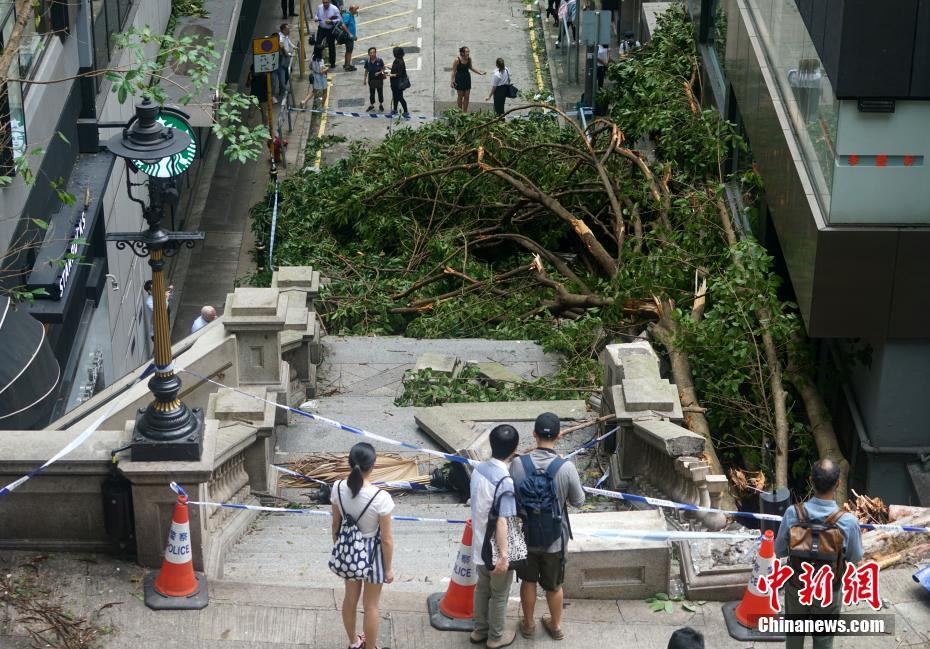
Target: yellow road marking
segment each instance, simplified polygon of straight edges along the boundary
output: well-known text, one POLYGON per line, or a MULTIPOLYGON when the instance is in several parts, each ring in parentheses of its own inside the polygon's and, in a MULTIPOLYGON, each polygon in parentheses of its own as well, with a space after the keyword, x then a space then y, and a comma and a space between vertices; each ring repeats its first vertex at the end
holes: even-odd
MULTIPOLYGON (((328 81, 326 94, 324 99, 317 137, 318 139, 322 138, 325 131, 328 116, 326 112, 328 109, 330 97, 333 89, 332 84, 332 76, 327 74, 327 81, 328 81)), ((315 165, 316 169, 320 169, 322 160, 323 151, 322 146, 318 151, 315 158, 315 165)))
POLYGON ((402 27, 362 37, 357 39, 356 42, 362 41, 375 38, 386 35, 403 31, 415 29, 413 26, 405 26, 402 27))
POLYGON ((407 11, 401 12, 394 14, 373 19, 361 22, 358 23, 358 26, 362 26, 394 18, 411 14, 414 10, 409 10, 407 11))
POLYGON ((372 4, 367 5, 358 9, 359 13, 377 7, 397 2, 398 0, 384 0, 384 1, 372 4))
POLYGON ((537 43, 534 19, 534 14, 530 13, 528 16, 528 21, 530 33, 531 47, 532 55, 534 63, 535 73, 536 80, 539 92, 543 92, 544 86, 541 70, 541 65, 537 51, 537 43))

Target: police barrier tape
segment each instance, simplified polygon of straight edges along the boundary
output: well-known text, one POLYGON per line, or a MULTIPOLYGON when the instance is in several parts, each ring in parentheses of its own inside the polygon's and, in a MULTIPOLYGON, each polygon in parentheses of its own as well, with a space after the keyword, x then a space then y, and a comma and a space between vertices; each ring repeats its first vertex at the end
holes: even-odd
MULTIPOLYGON (((573 535, 613 538, 622 538, 659 541, 668 540, 711 539, 742 540, 758 538, 758 534, 750 533, 696 532, 649 530, 573 530, 573 535)), ((273 507, 232 503, 221 503, 190 500, 188 495, 177 483, 173 482, 168 486, 177 494, 188 498, 187 505, 192 506, 212 507, 275 513, 300 514, 328 517, 332 515, 330 511, 323 509, 273 507)), ((395 515, 390 518, 395 521, 458 524, 466 524, 467 520, 395 515)))
POLYGON ((186 373, 217 386, 260 401, 273 406, 313 420, 358 436, 376 440, 390 445, 403 447, 418 452, 442 458, 451 461, 465 464, 478 465, 479 461, 457 455, 425 448, 412 444, 383 436, 339 422, 335 420, 308 412, 297 408, 280 404, 260 396, 224 384, 185 368, 178 368, 178 371, 186 373))
MULTIPOLYGON (((780 522, 783 516, 771 514, 725 510, 682 503, 644 496, 583 486, 583 490, 590 494, 605 496, 611 498, 648 504, 657 507, 663 507, 691 511, 723 514, 729 516, 780 522)), ((870 530, 880 530, 900 532, 930 533, 930 528, 926 527, 893 525, 894 524, 870 524, 860 523, 859 528, 870 530)))
MULTIPOLYGON (((330 116, 372 119, 381 119, 409 121, 435 121, 445 119, 443 116, 421 115, 405 115, 397 113, 378 113, 347 111, 328 110, 308 108, 293 107, 289 107, 288 110, 294 112, 304 112, 322 114, 330 116)), ((513 118, 520 119, 534 119, 535 116, 526 116, 518 115, 513 118)), ((565 114, 571 117, 577 115, 577 111, 567 111, 565 114)), ((555 115, 554 111, 546 111, 543 115, 555 115)), ((593 114, 590 109, 586 109, 586 114, 593 114)))
MULTIPOLYGON (((112 402, 100 416, 91 422, 87 428, 44 463, 35 469, 0 489, 0 497, 6 496, 30 479, 38 475, 50 466, 76 449, 97 432, 99 428, 116 410, 120 404, 118 398, 114 397, 112 402)), ((144 379, 155 370, 155 364, 151 364, 130 384, 130 388, 144 379)))

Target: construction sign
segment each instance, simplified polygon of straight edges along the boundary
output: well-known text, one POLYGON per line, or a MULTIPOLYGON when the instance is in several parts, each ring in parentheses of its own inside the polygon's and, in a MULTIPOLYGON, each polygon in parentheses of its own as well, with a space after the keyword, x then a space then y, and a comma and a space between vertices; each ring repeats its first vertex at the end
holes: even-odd
POLYGON ((253 63, 255 73, 272 72, 278 68, 278 61, 279 41, 278 34, 254 39, 253 40, 252 48, 253 52, 253 63))

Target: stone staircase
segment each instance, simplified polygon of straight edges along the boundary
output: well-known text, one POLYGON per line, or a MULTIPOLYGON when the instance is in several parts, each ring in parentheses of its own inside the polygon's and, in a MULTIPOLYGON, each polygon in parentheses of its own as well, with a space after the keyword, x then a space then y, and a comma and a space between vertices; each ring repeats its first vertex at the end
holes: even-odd
MULTIPOLYGON (((286 514, 262 514, 225 558, 222 579, 237 582, 315 588, 340 588, 343 582, 327 569, 331 544, 330 518, 316 515, 286 514)), ((395 544, 395 581, 391 590, 430 593, 446 589, 465 526, 459 524, 395 521, 393 525, 395 544)), ((449 496, 397 496, 394 514, 436 518, 466 519, 471 515, 468 507, 450 502, 449 496)))

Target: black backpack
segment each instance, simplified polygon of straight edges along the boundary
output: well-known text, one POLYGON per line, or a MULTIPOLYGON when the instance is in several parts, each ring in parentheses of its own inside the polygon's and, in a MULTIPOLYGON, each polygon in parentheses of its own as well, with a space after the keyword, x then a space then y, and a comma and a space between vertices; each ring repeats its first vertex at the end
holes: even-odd
POLYGON ((524 531, 527 546, 531 548, 547 548, 562 537, 562 506, 558 499, 555 477, 565 460, 560 457, 554 458, 545 471, 535 466, 528 454, 520 458, 526 476, 518 488, 517 496, 524 523, 524 531))

